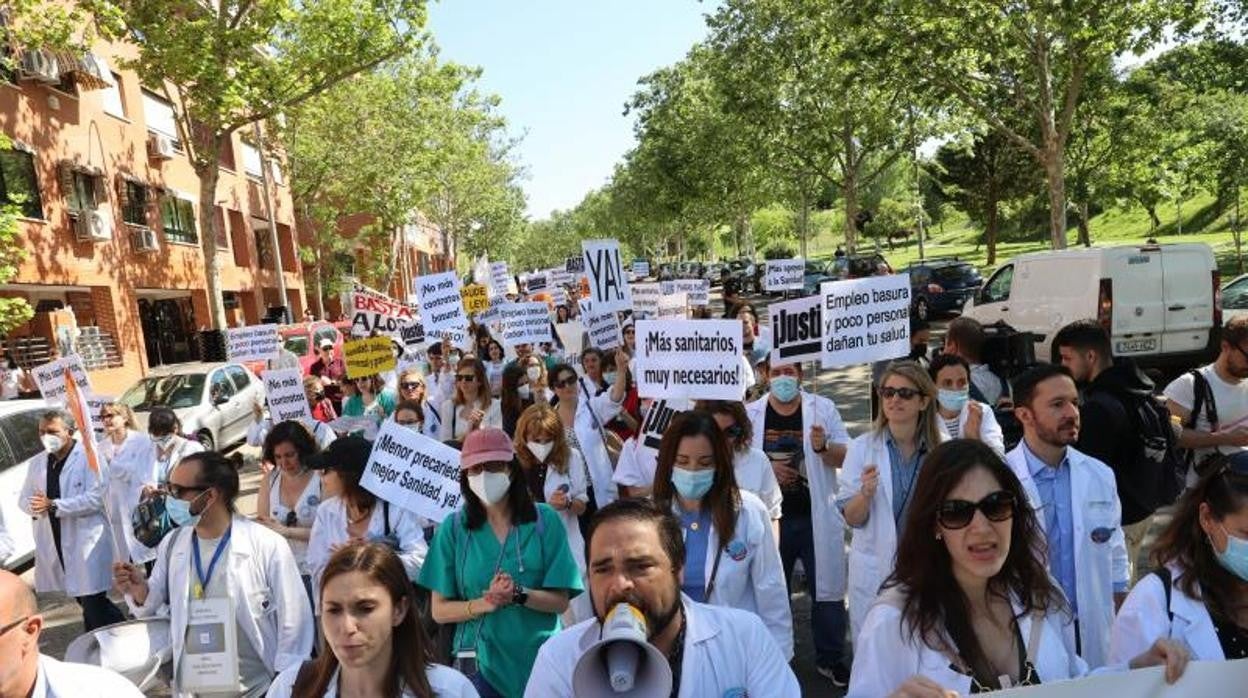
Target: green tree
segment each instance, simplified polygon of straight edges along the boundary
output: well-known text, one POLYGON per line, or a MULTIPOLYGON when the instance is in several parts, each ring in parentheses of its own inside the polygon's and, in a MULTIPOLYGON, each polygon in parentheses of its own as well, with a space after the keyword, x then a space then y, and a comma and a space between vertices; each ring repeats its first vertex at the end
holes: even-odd
MULTIPOLYGON (((15 201, 0 206, 0 283, 7 283, 17 275, 21 264, 27 255, 27 249, 21 235, 20 219, 23 215, 21 208, 22 201, 15 201)), ((29 321, 34 315, 33 309, 25 298, 0 298, 0 335, 6 334, 11 330, 29 321)), ((9 150, 13 144, 4 134, 0 133, 0 150, 9 150)))
POLYGON ((1001 226, 1001 203, 1026 194, 1036 179, 1036 174, 1026 154, 1009 139, 998 131, 989 131, 973 138, 968 142, 950 142, 941 147, 936 155, 937 175, 945 196, 974 221, 984 226, 984 241, 987 247, 986 265, 993 266, 996 261, 996 247, 1001 226))

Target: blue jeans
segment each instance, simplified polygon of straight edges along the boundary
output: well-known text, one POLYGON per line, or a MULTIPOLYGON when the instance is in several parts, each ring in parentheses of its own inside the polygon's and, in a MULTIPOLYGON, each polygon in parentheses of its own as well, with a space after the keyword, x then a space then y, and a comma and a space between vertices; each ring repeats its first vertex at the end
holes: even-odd
POLYGON ((811 600, 811 631, 816 654, 816 663, 821 666, 830 667, 838 665, 849 666, 845 640, 848 626, 848 614, 843 600, 831 601, 816 601, 816 565, 812 521, 810 517, 792 517, 785 515, 780 520, 780 552, 785 578, 791 594, 792 588, 792 571, 797 560, 801 559, 807 583, 807 590, 811 600))

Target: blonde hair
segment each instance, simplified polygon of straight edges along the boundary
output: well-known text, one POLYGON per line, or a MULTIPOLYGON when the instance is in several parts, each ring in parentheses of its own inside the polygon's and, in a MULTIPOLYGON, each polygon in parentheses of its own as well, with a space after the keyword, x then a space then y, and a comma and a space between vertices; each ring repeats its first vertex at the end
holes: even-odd
POLYGON ((138 429, 133 411, 128 405, 117 401, 102 404, 100 412, 101 418, 106 413, 116 413, 122 415, 127 429, 134 430, 138 429))
MULTIPOLYGON (((911 383, 928 402, 919 414, 916 437, 925 440, 928 448, 933 448, 941 443, 941 434, 936 415, 937 389, 929 374, 915 362, 907 360, 891 362, 879 378, 877 390, 884 387, 889 377, 897 376, 911 383)), ((877 416, 872 425, 872 431, 879 435, 887 426, 887 419, 881 400, 881 407, 877 416)))
POLYGON ((541 466, 528 449, 527 442, 530 432, 538 432, 553 438, 553 448, 548 459, 550 465, 561 475, 566 475, 569 469, 570 451, 562 423, 555 409, 547 404, 538 403, 526 408, 518 419, 514 434, 514 448, 517 458, 525 469, 541 466))

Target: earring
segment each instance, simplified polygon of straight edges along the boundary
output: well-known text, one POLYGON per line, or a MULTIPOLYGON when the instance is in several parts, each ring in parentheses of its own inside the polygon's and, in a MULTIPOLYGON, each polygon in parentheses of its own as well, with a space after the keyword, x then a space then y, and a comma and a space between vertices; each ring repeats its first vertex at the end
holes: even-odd
POLYGON ((943 540, 942 534, 939 532, 938 531, 935 535, 936 540, 943 540))

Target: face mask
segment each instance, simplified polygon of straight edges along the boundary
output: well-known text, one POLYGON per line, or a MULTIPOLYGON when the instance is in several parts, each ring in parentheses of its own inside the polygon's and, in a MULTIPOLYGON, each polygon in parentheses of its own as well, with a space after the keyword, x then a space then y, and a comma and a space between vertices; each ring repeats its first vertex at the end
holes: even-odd
POLYGON ((544 462, 553 449, 554 445, 553 441, 546 443, 540 443, 529 441, 525 443, 533 456, 540 462, 544 462))
POLYGON ((45 434, 40 436, 41 442, 45 449, 49 453, 57 453, 64 447, 65 443, 63 439, 59 435, 53 434, 45 434))
POLYGON ((152 437, 152 441, 155 446, 161 449, 167 448, 172 441, 174 435, 170 434, 164 436, 156 437, 152 437))
POLYGON ((476 475, 470 475, 468 479, 470 490, 486 505, 493 505, 505 497, 509 490, 511 482, 510 473, 497 473, 483 472, 476 475))
POLYGON ((713 469, 693 471, 677 467, 672 470, 671 480, 680 496, 688 500, 699 500, 708 492, 714 481, 715 472, 713 469))
POLYGON ((784 375, 773 378, 770 382, 770 391, 779 400, 785 403, 793 401, 799 395, 799 384, 796 377, 784 375))
POLYGON ((203 514, 191 514, 191 506, 192 502, 198 500, 198 495, 194 500, 188 501, 170 496, 165 496, 165 503, 166 511, 172 523, 179 527, 192 527, 196 525, 203 514))
POLYGON ((527 385, 522 385, 517 388, 518 395, 522 400, 526 400, 530 399, 531 395, 531 390, 530 386, 526 384, 527 385))
POLYGON ((616 378, 617 373, 613 372, 603 373, 603 380, 606 385, 610 386, 614 385, 616 378))
POLYGON ((954 390, 940 389, 938 392, 938 401, 942 409, 949 411, 960 412, 969 400, 969 390, 954 390))
POLYGON ((1225 552, 1215 552, 1218 562, 1226 569, 1243 581, 1248 582, 1248 540, 1236 537, 1228 533, 1223 525, 1223 530, 1227 537, 1227 546, 1225 552))
POLYGON ((526 369, 526 375, 530 381, 536 381, 540 379, 541 375, 541 371, 540 367, 535 366, 531 366, 526 369))

